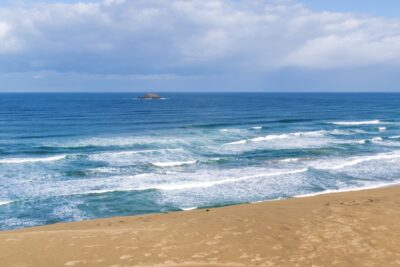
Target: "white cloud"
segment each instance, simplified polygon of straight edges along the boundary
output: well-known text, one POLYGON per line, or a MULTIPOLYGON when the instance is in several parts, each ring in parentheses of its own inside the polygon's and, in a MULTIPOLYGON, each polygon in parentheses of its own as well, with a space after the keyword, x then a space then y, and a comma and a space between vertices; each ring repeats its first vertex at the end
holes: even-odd
POLYGON ((195 0, 191 1, 179 0, 138 0, 134 1, 116 0, 106 0, 101 2, 93 3, 52 4, 48 3, 15 6, 0 8, 0 71, 70 71, 88 73, 113 73, 117 74, 154 73, 183 73, 260 72, 288 67, 316 69, 367 66, 377 64, 400 64, 400 20, 361 16, 348 13, 315 12, 294 1, 238 0, 195 0))
POLYGON ((12 36, 9 35, 11 29, 10 25, 7 23, 0 21, 0 57, 2 53, 3 54, 15 53, 16 52, 20 49, 18 41, 12 36))

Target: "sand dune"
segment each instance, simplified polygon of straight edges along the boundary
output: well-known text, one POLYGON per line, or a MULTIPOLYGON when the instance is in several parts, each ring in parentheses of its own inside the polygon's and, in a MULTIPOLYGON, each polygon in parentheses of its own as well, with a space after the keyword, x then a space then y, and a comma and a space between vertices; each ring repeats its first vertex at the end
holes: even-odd
POLYGON ((232 206, 223 208, 141 216, 115 218, 53 225, 0 233, 0 266, 14 267, 71 266, 111 266, 115 267, 138 266, 313 266, 400 266, 400 187, 389 188, 332 194, 270 202, 232 206))

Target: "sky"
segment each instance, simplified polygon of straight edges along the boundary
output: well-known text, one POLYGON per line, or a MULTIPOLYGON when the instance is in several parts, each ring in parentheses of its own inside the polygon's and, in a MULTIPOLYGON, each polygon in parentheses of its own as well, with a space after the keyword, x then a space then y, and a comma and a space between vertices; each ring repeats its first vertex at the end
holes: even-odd
POLYGON ((96 0, 89 1, 65 0, 0 0, 0 92, 142 92, 146 91, 165 92, 334 92, 400 92, 400 16, 396 14, 400 8, 400 1, 388 0, 237 0, 96 0))

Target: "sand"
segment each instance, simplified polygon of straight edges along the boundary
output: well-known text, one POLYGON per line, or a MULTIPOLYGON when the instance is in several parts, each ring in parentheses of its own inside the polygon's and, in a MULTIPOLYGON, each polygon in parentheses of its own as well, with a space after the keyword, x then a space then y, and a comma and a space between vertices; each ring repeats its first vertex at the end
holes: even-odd
POLYGON ((330 194, 310 197, 217 208, 162 214, 104 219, 29 228, 21 230, 0 232, 0 267, 85 266, 240 266, 289 266, 400 266, 400 186, 380 189, 330 194))

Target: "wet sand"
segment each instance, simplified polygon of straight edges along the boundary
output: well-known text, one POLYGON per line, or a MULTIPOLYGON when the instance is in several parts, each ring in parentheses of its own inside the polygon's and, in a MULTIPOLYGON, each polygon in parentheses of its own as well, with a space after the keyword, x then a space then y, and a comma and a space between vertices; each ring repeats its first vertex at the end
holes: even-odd
POLYGON ((309 197, 217 208, 162 214, 104 219, 29 228, 21 230, 0 232, 0 266, 8 267, 107 266, 119 267, 130 266, 294 266, 400 266, 400 186, 387 188, 331 194, 309 197))

